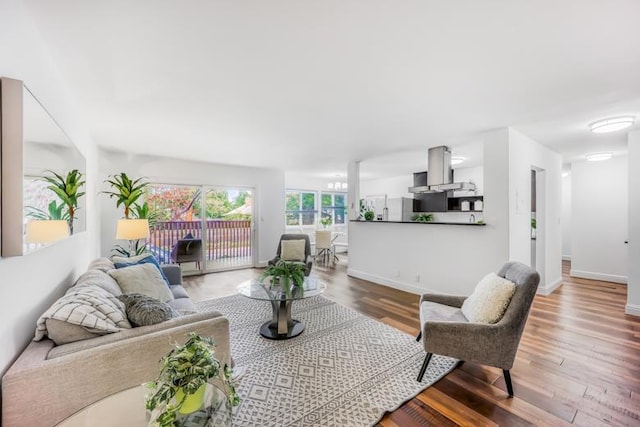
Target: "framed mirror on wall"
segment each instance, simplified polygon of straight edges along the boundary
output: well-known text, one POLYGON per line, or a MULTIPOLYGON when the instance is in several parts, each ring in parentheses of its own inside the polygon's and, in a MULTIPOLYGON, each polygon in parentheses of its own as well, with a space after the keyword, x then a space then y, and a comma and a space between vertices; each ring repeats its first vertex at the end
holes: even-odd
POLYGON ((23 255, 32 252, 53 242, 85 230, 86 226, 84 187, 85 159, 61 128, 27 87, 19 80, 2 78, 0 89, 2 119, 0 123, 2 176, 1 187, 1 249, 2 257, 23 255))

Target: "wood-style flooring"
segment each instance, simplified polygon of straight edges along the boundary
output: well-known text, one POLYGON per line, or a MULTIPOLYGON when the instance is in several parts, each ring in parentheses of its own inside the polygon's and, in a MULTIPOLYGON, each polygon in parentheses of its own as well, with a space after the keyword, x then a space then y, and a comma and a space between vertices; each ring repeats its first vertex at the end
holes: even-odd
MULTIPOLYGON (((563 285, 549 296, 536 296, 511 374, 516 397, 508 399, 501 369, 465 363, 394 412, 386 415, 379 425, 385 427, 442 426, 511 426, 534 425, 559 426, 571 424, 581 426, 640 426, 640 318, 623 314, 626 301, 626 285, 568 277, 569 263, 563 266, 563 285)), ((326 297, 413 335, 419 331, 418 310, 418 296, 346 276, 346 257, 342 256, 338 264, 330 268, 314 265, 313 274, 327 281, 326 297)), ((238 282, 259 276, 261 269, 246 269, 185 278, 185 287, 196 301, 233 294, 238 282)))

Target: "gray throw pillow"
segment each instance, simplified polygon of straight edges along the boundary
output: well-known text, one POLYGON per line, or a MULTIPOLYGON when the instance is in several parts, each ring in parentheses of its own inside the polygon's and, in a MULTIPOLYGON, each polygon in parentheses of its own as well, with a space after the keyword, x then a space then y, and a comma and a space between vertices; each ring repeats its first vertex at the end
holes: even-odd
POLYGON ((146 295, 137 293, 118 295, 118 299, 124 303, 126 307, 126 313, 130 323, 135 327, 153 325, 180 316, 176 311, 167 304, 146 295))

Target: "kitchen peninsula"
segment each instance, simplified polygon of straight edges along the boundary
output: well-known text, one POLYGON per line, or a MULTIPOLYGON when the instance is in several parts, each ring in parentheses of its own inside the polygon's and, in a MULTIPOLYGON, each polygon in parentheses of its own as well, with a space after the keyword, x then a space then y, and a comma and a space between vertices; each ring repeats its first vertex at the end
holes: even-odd
POLYGON ((352 220, 349 222, 370 223, 383 223, 406 224, 415 224, 438 225, 456 225, 479 226, 484 226, 487 225, 483 222, 471 222, 439 221, 380 221, 372 220, 374 221, 358 220, 352 220))
POLYGON ((478 281, 488 273, 497 269, 508 257, 508 246, 501 250, 489 249, 490 242, 503 233, 503 229, 492 224, 461 222, 447 223, 439 222, 364 221, 354 220, 349 222, 349 265, 347 273, 352 276, 416 294, 432 291, 461 295, 469 295, 478 281))

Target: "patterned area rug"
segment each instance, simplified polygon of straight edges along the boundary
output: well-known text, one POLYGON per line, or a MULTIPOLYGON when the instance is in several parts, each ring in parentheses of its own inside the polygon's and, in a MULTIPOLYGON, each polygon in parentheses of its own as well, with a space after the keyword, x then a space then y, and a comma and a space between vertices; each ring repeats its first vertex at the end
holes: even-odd
POLYGON ((305 331, 296 338, 280 341, 267 340, 259 334, 259 326, 271 317, 271 305, 267 302, 254 300, 238 295, 198 303, 199 310, 219 310, 230 320, 231 348, 236 365, 246 367, 247 371, 237 383, 242 402, 234 416, 234 426, 370 426, 379 421, 386 411, 393 411, 456 367, 457 359, 434 355, 422 383, 415 381, 426 353, 421 344, 416 342, 414 337, 320 296, 293 302, 292 317, 305 323, 305 331))

